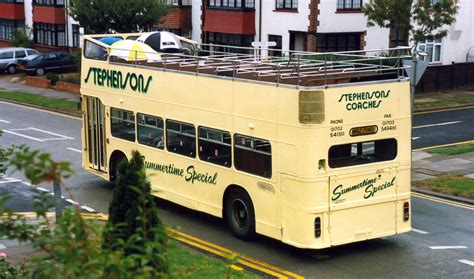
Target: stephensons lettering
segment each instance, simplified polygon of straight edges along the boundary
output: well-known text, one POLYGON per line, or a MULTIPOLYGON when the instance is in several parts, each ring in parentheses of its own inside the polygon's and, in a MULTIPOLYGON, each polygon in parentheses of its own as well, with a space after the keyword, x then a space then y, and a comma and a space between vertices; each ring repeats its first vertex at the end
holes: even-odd
POLYGON ((87 76, 84 81, 87 85, 91 79, 94 85, 111 88, 113 89, 124 90, 129 87, 133 92, 137 92, 146 94, 154 77, 150 76, 146 80, 142 74, 128 73, 125 76, 121 71, 104 69, 94 67, 90 67, 87 76))

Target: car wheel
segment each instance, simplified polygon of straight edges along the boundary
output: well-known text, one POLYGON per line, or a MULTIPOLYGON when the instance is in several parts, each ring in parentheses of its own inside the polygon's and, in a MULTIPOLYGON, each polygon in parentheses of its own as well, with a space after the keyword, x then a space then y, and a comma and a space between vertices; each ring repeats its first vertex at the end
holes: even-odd
POLYGON ((15 65, 11 65, 7 67, 7 72, 10 74, 15 74, 17 70, 15 65))
POLYGON ((44 69, 40 68, 36 70, 36 74, 39 76, 43 76, 45 73, 44 69))
POLYGON ((255 234, 255 217, 254 208, 250 197, 245 190, 237 189, 232 191, 229 195, 226 200, 225 209, 225 217, 228 225, 232 232, 240 239, 245 240, 249 240, 253 238, 255 234))

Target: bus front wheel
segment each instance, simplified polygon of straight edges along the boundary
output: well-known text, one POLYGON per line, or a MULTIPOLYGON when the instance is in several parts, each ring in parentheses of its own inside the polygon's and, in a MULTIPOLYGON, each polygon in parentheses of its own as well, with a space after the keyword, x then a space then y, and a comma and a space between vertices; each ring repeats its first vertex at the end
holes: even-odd
POLYGON ((254 208, 250 196, 244 190, 238 189, 234 189, 229 195, 226 200, 225 207, 225 217, 228 225, 232 232, 240 239, 245 240, 249 240, 253 238, 255 234, 255 217, 254 208))
POLYGON ((110 180, 111 182, 115 182, 117 180, 119 173, 119 166, 122 161, 126 161, 127 160, 126 156, 122 153, 120 152, 118 152, 114 154, 113 153, 110 165, 111 166, 110 171, 110 180))

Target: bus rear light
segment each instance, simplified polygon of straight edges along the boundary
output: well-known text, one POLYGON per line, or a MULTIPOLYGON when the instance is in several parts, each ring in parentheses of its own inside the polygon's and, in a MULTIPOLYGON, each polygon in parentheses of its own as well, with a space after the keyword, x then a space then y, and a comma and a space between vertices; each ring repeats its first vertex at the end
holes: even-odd
POLYGON ((321 221, 320 217, 316 217, 318 218, 315 218, 315 237, 318 238, 321 236, 321 221))
POLYGON ((403 206, 403 219, 404 221, 408 221, 410 217, 410 213, 409 202, 405 202, 403 206))

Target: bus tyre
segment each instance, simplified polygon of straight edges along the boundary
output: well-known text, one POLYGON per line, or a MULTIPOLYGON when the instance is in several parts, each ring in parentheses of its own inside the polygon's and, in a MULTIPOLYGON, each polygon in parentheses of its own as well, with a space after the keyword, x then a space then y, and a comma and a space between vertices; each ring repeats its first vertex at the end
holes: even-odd
POLYGON ((229 195, 226 200, 225 209, 225 217, 228 225, 234 234, 236 236, 240 239, 245 240, 251 240, 255 235, 255 217, 254 208, 250 197, 245 191, 240 189, 237 189, 232 191, 229 195))
POLYGON ((122 155, 117 155, 113 160, 111 166, 110 180, 111 182, 115 182, 117 179, 119 175, 119 165, 120 165, 122 161, 126 161, 127 159, 126 157, 122 155))

